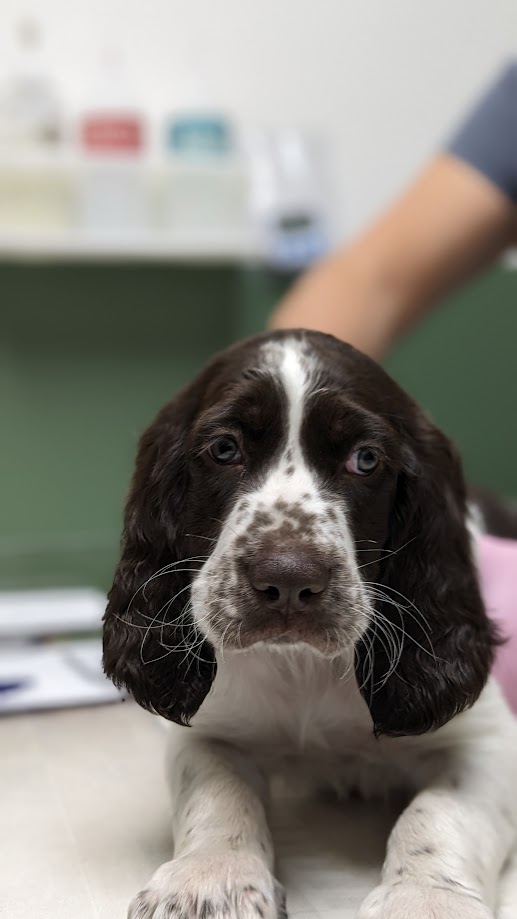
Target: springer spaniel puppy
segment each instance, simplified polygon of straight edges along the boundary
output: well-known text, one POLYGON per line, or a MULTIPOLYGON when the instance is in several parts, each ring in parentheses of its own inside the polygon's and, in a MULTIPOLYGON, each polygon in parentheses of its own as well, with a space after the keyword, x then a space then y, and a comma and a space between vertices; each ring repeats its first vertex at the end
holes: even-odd
POLYGON ((269 777, 283 773, 311 785, 374 795, 405 787, 411 800, 391 832, 380 884, 358 910, 360 919, 490 919, 495 916, 499 876, 517 841, 517 726, 496 685, 488 679, 498 637, 484 610, 473 556, 461 464, 449 441, 376 363, 347 345, 321 333, 296 331, 261 335, 227 349, 161 411, 141 439, 134 479, 127 503, 122 551, 104 619, 105 672, 145 708, 175 723, 171 731, 169 774, 173 801, 174 859, 160 867, 129 907, 130 919, 278 919, 286 916, 282 890, 274 875, 274 856, 267 817, 269 777))

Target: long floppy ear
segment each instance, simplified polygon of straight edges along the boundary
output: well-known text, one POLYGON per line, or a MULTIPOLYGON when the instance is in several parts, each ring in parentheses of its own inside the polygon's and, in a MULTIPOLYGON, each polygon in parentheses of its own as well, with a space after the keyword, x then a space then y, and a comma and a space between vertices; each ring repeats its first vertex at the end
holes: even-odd
POLYGON ((466 525, 466 494, 460 461, 449 440, 419 412, 415 411, 411 432, 404 432, 406 456, 405 470, 400 475, 390 523, 390 536, 381 565, 379 582, 375 590, 377 614, 356 653, 356 672, 361 691, 370 709, 376 734, 399 735, 420 734, 439 727, 475 702, 487 680, 498 640, 495 629, 486 615, 471 554, 470 540, 466 525))
POLYGON ((103 664, 106 673, 117 686, 127 688, 140 705, 175 722, 186 724, 202 703, 215 677, 216 667, 213 649, 197 632, 192 618, 187 611, 193 563, 184 563, 184 511, 188 482, 185 454, 185 437, 193 411, 192 388, 181 394, 164 408, 141 438, 133 480, 126 506, 121 559, 116 571, 104 620, 103 647, 103 664))

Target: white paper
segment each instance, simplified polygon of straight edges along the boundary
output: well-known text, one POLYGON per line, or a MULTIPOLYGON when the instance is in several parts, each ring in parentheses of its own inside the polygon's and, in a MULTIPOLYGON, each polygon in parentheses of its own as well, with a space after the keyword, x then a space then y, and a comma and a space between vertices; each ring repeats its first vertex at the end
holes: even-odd
POLYGON ((6 646, 0 653, 0 713, 95 704, 118 700, 122 695, 104 675, 101 663, 102 648, 100 639, 89 639, 64 642, 45 646, 6 646))
POLYGON ((65 589, 10 592, 0 592, 0 640, 25 638, 83 631, 100 630, 104 611, 106 606, 106 598, 103 593, 92 588, 65 589))

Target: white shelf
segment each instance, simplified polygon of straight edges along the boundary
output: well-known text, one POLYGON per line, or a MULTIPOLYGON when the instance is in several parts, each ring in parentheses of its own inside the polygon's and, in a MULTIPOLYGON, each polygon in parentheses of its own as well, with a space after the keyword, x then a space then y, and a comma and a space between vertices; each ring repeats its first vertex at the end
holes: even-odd
MULTIPOLYGON (((129 260, 204 263, 264 262, 267 254, 255 234, 238 232, 221 234, 201 233, 168 234, 158 231, 135 234, 94 234, 71 229, 67 231, 38 233, 18 232, 0 233, 0 260, 41 261, 65 260, 74 261, 98 261, 129 260)), ((508 270, 517 270, 517 248, 512 248, 503 255, 501 262, 508 270)))
MULTIPOLYGON (((261 259, 263 255, 257 234, 250 223, 235 224, 229 219, 223 232, 215 225, 211 229, 182 231, 167 228, 157 216, 157 202, 165 199, 168 181, 174 176, 180 175, 192 181, 192 175, 201 172, 202 177, 211 170, 209 164, 187 164, 160 156, 147 156, 135 161, 131 157, 109 156, 86 159, 75 151, 31 154, 26 152, 8 154, 0 150, 0 174, 4 182, 21 181, 28 177, 43 183, 47 180, 56 193, 53 182, 62 180, 62 202, 59 198, 55 209, 60 221, 54 225, 11 226, 5 214, 0 229, 0 260, 81 260, 88 261, 131 260, 227 263, 261 259), (66 226, 66 219, 73 221, 77 216, 79 188, 90 170, 130 171, 139 177, 146 187, 149 228, 143 223, 143 228, 99 230, 74 225, 66 226), (61 222, 61 209, 65 222, 61 222), (150 225, 155 218, 155 226, 150 225)), ((240 176, 241 162, 232 160, 224 169, 240 176)))
POLYGON ((240 233, 168 234, 161 232, 151 232, 135 234, 95 234, 70 230, 56 233, 0 233, 0 260, 33 260, 50 261, 54 260, 93 261, 131 260, 226 263, 248 261, 262 261, 264 253, 252 234, 240 233))

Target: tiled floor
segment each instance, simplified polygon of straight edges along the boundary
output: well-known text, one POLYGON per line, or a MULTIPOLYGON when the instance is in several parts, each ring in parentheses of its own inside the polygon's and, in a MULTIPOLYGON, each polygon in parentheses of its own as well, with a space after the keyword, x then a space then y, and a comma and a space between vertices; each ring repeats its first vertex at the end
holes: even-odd
MULTIPOLYGON (((15 919, 124 919, 129 900, 160 863, 171 858, 171 844, 163 766, 164 731, 160 721, 128 703, 104 708, 6 718, 0 722, 0 915, 15 919)), ((302 919, 352 919, 364 894, 375 884, 390 820, 388 812, 355 804, 345 807, 328 804, 293 806, 278 805, 275 817, 279 878, 287 885, 289 914, 302 919)))

